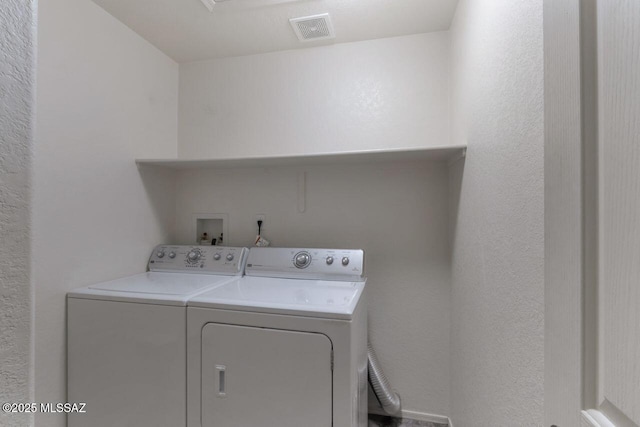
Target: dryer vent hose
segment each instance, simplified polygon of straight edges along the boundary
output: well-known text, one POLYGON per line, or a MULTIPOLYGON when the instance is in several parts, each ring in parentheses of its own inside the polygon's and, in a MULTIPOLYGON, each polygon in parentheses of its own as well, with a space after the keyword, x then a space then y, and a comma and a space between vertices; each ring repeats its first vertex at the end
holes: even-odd
POLYGON ((390 415, 398 415, 401 409, 401 405, 400 396, 392 390, 389 381, 385 376, 371 344, 369 341, 368 346, 368 375, 370 384, 374 392, 384 411, 390 415))

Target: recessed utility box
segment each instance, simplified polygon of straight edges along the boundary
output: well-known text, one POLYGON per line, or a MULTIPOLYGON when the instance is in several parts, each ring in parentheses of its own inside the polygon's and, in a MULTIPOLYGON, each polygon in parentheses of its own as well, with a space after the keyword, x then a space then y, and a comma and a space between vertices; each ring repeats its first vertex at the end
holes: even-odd
POLYGON ((194 243, 201 245, 225 245, 229 238, 228 231, 228 215, 223 213, 200 213, 196 214, 193 214, 193 222, 192 233, 194 237, 194 243), (206 234, 206 240, 203 240, 205 232, 206 234))

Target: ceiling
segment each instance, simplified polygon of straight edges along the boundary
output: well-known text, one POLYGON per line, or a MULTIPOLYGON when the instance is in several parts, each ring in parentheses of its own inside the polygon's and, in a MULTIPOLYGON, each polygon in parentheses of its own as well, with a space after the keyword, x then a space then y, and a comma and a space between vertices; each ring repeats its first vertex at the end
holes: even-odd
POLYGON ((211 13, 199 0, 93 0, 97 4, 178 62, 185 62, 222 57, 235 56, 324 45, 445 30, 449 28, 458 0, 229 0, 215 4, 211 13), (329 12, 336 34, 336 39, 302 43, 298 41, 289 23, 289 18, 311 15, 329 12))

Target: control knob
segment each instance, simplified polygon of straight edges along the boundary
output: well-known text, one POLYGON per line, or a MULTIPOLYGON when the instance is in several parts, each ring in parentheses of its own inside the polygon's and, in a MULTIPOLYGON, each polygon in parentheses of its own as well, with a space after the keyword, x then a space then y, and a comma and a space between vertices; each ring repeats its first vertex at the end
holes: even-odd
POLYGON ((232 261, 234 258, 234 254, 230 253, 226 256, 227 261, 232 261))
POLYGON ((300 268, 300 269, 308 267, 311 261, 311 255, 307 252, 300 252, 295 255, 294 259, 294 263, 295 267, 300 268))
POLYGON ((195 250, 191 250, 187 255, 188 261, 193 263, 199 260, 199 259, 201 255, 200 251, 195 250))
POLYGON ((157 257, 159 258, 163 258, 165 254, 164 251, 158 251, 156 254, 157 257))
POLYGON ((172 252, 169 253, 169 258, 173 259, 174 258, 176 257, 176 253, 172 251, 172 252))
POLYGON ((334 258, 331 256, 327 256, 326 259, 326 264, 328 265, 332 265, 334 261, 334 258))
POLYGON ((343 257, 341 262, 343 266, 347 266, 349 263, 349 258, 347 257, 343 257))
POLYGON ((220 253, 215 253, 213 257, 216 261, 221 259, 221 257, 220 253))

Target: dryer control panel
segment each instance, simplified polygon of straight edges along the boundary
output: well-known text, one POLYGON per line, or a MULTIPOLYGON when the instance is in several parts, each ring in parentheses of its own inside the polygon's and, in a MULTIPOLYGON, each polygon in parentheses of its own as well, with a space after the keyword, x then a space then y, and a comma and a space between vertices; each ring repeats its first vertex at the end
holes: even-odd
POLYGON ((364 281, 364 251, 351 249, 323 249, 255 247, 250 249, 246 269, 246 275, 253 276, 325 280, 346 281, 364 281))
POLYGON ((150 257, 148 265, 150 271, 173 272, 187 272, 209 274, 242 275, 247 257, 249 249, 240 247, 208 246, 173 245, 160 245, 155 247, 150 257))

